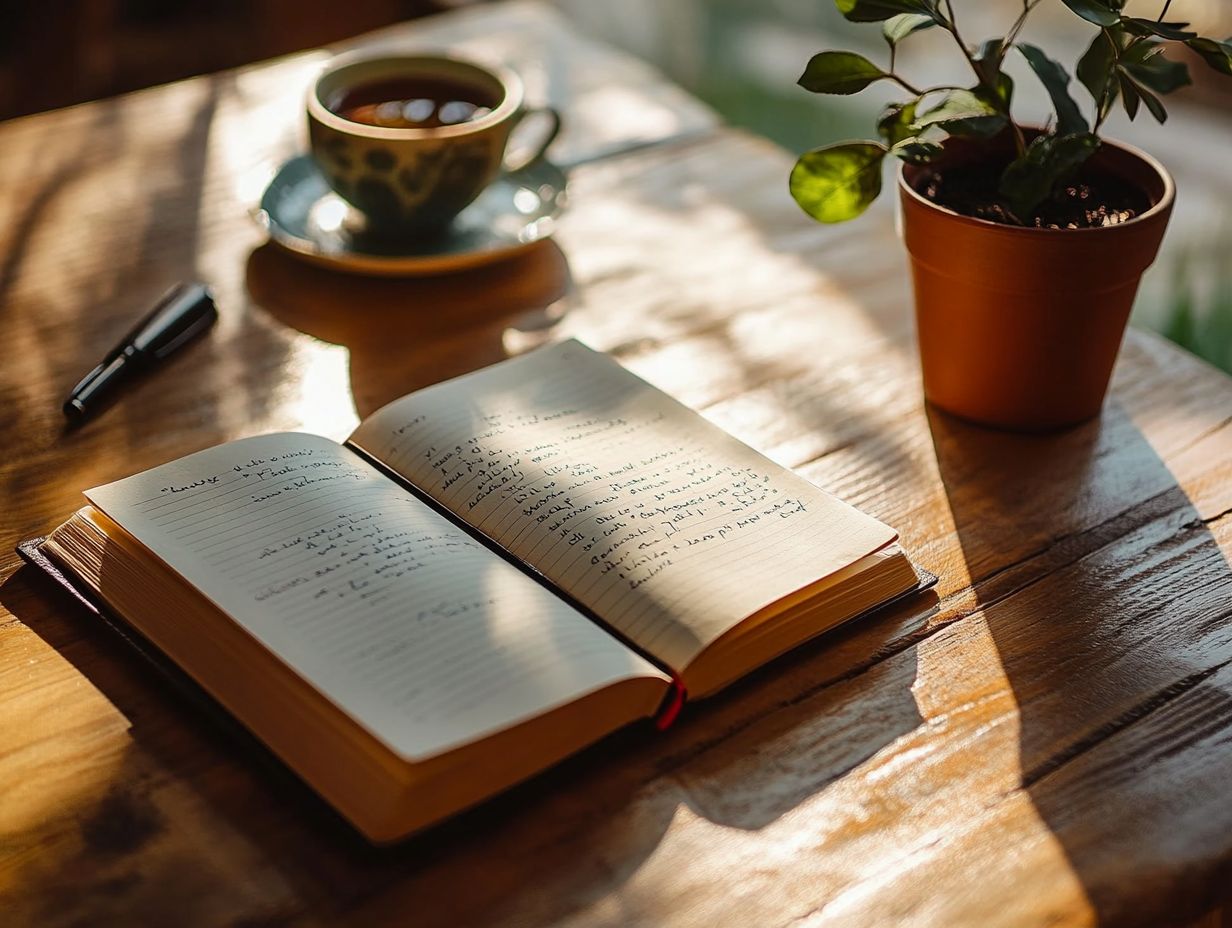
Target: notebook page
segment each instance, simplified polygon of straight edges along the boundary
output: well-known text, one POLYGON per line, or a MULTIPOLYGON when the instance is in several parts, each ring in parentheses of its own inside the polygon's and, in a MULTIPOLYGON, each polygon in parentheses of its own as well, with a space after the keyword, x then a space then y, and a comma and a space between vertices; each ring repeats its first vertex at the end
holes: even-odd
POLYGON ((301 434, 276 434, 247 439, 207 450, 86 493, 91 502, 136 537, 345 712, 406 759, 422 759, 521 721, 613 682, 635 676, 665 676, 589 620, 408 493, 353 452, 325 438, 301 434))
POLYGON ((651 654, 680 671, 711 642, 758 609, 881 548, 897 537, 892 529, 837 500, 754 451, 608 358, 575 341, 567 341, 410 395, 383 408, 360 425, 351 440, 537 570, 651 654))

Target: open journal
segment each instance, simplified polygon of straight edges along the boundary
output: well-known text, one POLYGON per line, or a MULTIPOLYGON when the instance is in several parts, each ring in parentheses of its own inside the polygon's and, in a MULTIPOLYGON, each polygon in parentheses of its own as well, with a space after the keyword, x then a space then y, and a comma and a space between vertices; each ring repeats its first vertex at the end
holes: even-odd
POLYGON ((635 720, 674 714, 684 696, 702 699, 793 646, 922 584, 891 529, 776 465, 601 354, 571 340, 411 394, 369 416, 344 445, 309 434, 268 434, 215 447, 86 493, 89 504, 51 534, 39 549, 91 599, 160 650, 373 841, 395 840, 496 793, 635 720))

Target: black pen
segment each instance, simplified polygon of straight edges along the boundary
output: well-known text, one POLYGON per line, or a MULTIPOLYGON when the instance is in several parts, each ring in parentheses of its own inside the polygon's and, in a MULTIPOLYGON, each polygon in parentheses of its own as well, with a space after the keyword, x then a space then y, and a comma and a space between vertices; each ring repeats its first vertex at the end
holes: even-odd
POLYGON ((217 318, 217 309, 209 289, 201 283, 181 283, 171 288, 147 315, 142 318, 117 346, 109 352, 100 363, 75 386, 63 407, 64 414, 74 423, 81 421, 101 408, 121 384, 131 379, 134 375, 159 363, 211 326, 217 318))

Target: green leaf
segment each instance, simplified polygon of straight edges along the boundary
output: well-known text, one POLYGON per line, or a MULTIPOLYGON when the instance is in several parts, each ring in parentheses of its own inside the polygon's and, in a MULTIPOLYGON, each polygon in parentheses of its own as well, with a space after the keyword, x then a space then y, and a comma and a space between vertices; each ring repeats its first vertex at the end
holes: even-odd
POLYGON ((1167 94, 1192 83, 1187 67, 1184 63, 1173 61, 1162 54, 1163 47, 1160 43, 1148 42, 1141 42, 1129 47, 1121 57, 1117 67, 1132 78, 1135 83, 1159 94, 1167 94))
POLYGON ((989 84, 996 83, 1001 61, 1004 57, 1003 52, 1004 40, 1000 38, 986 40, 981 44, 973 59, 982 79, 989 84))
POLYGON ((1088 132, 1089 126, 1069 92, 1070 76, 1058 62, 1050 58, 1038 47, 1025 43, 1018 43, 1017 47, 1045 87, 1052 101, 1058 118, 1057 133, 1063 136, 1088 132))
POLYGON ((816 54, 811 58, 798 82, 800 86, 814 93, 848 95, 861 91, 872 83, 889 75, 863 56, 846 51, 826 51, 816 54))
POLYGON ((1197 38, 1186 41, 1186 45, 1203 58, 1208 65, 1215 70, 1226 75, 1232 76, 1232 38, 1222 42, 1207 38, 1197 38))
POLYGON ((1015 217, 1025 222, 1040 204, 1050 196, 1058 185, 1068 179, 1099 147, 1098 137, 1087 133, 1069 135, 1041 135, 1032 140, 1025 154, 1010 164, 1002 176, 998 190, 1006 200, 1015 217))
POLYGON ((982 85, 972 90, 976 95, 990 103, 997 112, 1008 115, 1014 88, 1013 79, 1001 70, 1001 65, 1004 58, 1004 40, 999 38, 985 40, 980 46, 973 59, 976 69, 984 82, 996 90, 991 90, 982 85))
POLYGON ((1076 70, 1076 76, 1097 103, 1102 99, 1109 83, 1114 76, 1117 52, 1112 38, 1102 30, 1095 36, 1087 50, 1079 60, 1076 70))
POLYGON ((934 126, 954 135, 987 138, 994 136, 1007 125, 1007 118, 992 104, 978 93, 968 90, 956 90, 948 93, 937 106, 917 118, 913 128, 917 133, 934 126))
POLYGON ((904 140, 916 136, 911 129, 919 99, 904 103, 891 103, 884 108, 877 121, 878 134, 888 146, 893 146, 904 140))
POLYGON ((944 149, 939 143, 915 138, 906 138, 895 144, 890 150, 890 154, 909 164, 920 165, 930 163, 940 157, 943 153, 944 149))
POLYGON ((1185 65, 1170 61, 1162 56, 1162 46, 1158 43, 1139 43, 1128 48, 1118 63, 1118 72, 1122 94, 1126 97, 1126 112, 1134 111, 1131 120, 1136 115, 1138 102, 1142 103, 1159 123, 1163 124, 1167 118, 1166 110, 1155 92, 1167 93, 1191 82, 1185 65))
POLYGON ((883 21, 904 13, 912 13, 936 15, 936 0, 835 0, 839 12, 848 20, 854 22, 870 22, 883 21))
POLYGON ((850 142, 813 150, 802 155, 791 172, 789 186, 791 194, 804 211, 820 222, 835 223, 854 218, 864 212, 880 193, 882 184, 881 168, 887 149, 882 145, 872 142, 850 142))
POLYGON ((1133 81, 1122 73, 1118 72, 1117 77, 1118 85, 1125 112, 1131 121, 1135 120, 1138 112, 1141 100, 1133 81))
POLYGON ((1155 119, 1162 125, 1167 121, 1167 113, 1161 101, 1153 94, 1140 85, 1136 85, 1136 89, 1142 101, 1155 119))
MULTIPOLYGON (((989 99, 988 94, 995 95, 996 101, 1000 102, 999 111, 1008 116, 1013 95, 1014 83, 1011 77, 1002 71, 998 76, 995 90, 986 92, 984 88, 978 89, 977 94, 989 99)), ((990 98, 989 102, 993 102, 990 98)))
POLYGON ((883 35, 891 47, 914 33, 939 24, 936 17, 930 14, 914 13, 902 13, 885 20, 883 27, 883 35))
POLYGON ((1103 0, 1062 0, 1073 12, 1087 21, 1103 27, 1113 26, 1120 22, 1119 8, 1114 9, 1111 5, 1103 0))
POLYGON ((1162 22, 1136 17, 1124 17, 1121 22, 1125 29, 1134 35, 1143 36, 1155 35, 1171 40, 1182 41, 1197 38, 1198 33, 1185 29, 1190 23, 1175 23, 1162 22))

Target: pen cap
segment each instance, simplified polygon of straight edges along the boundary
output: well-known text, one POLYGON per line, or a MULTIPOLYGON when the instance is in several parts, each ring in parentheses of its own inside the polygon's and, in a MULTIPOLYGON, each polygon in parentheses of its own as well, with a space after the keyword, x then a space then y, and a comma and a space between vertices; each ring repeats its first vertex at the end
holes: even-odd
POLYGON ((209 290, 200 283, 182 283, 171 288, 102 361, 76 385, 63 406, 64 413, 72 422, 78 422, 99 409, 135 374, 160 362, 186 343, 209 328, 217 318, 217 310, 209 290))
POLYGON ((212 295, 206 286, 195 282, 177 284, 164 295, 155 307, 132 331, 126 340, 134 354, 160 359, 173 352, 204 329, 212 325, 217 317, 217 311, 212 295))

